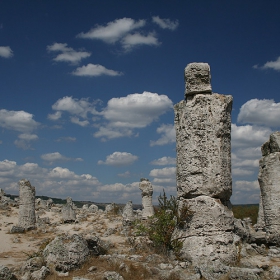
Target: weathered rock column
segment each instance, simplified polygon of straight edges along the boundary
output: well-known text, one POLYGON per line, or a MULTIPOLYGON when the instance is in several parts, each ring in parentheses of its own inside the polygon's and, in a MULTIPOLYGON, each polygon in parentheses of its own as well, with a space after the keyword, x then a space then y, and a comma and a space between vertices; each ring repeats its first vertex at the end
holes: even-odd
POLYGON ((273 243, 280 245, 280 181, 280 131, 271 134, 269 140, 261 146, 262 154, 262 158, 260 159, 259 166, 260 164, 258 178, 260 186, 263 208, 264 219, 265 225, 265 229, 267 236, 267 241, 273 243))
POLYGON ((76 219, 76 213, 75 208, 76 208, 74 203, 73 202, 71 197, 67 197, 66 199, 66 203, 62 208, 62 219, 64 223, 70 223, 75 221, 76 219))
POLYGON ((18 226, 23 228, 27 230, 35 228, 36 219, 35 212, 35 187, 31 186, 30 182, 25 179, 23 179, 18 182, 19 188, 19 219, 18 226))
POLYGON ((233 212, 228 208, 232 191, 231 164, 231 120, 232 96, 212 93, 210 69, 208 63, 190 63, 185 69, 185 80, 186 84, 185 99, 174 106, 175 114, 176 143, 177 155, 177 192, 180 208, 186 206, 192 211, 192 215, 185 228, 179 230, 175 234, 183 240, 182 257, 196 263, 206 260, 210 261, 218 259, 226 263, 233 263, 236 259, 236 250, 233 231, 234 225, 233 212))
POLYGON ((142 213, 142 218, 145 219, 149 217, 154 215, 154 210, 152 202, 153 188, 151 183, 148 179, 142 178, 140 181, 139 188, 142 192, 142 204, 143 208, 142 213))

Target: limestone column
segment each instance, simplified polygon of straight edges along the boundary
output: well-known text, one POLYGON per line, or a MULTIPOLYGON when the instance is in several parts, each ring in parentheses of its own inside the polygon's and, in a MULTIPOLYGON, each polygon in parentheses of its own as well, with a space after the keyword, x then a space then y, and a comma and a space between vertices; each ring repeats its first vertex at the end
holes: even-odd
POLYGON ((142 218, 145 219, 149 217, 154 215, 154 210, 152 202, 153 188, 151 183, 148 179, 142 178, 140 181, 139 188, 142 192, 142 207, 143 205, 142 214, 142 218))
POLYGON ((36 219, 35 212, 35 187, 31 186, 30 182, 25 179, 23 179, 18 182, 19 188, 19 220, 18 225, 23 228, 27 230, 35 228, 36 219))
POLYGON ((225 263, 233 263, 236 259, 233 230, 233 212, 226 206, 230 205, 230 199, 232 192, 231 163, 231 120, 232 96, 212 93, 210 67, 207 63, 189 63, 185 69, 185 99, 174 106, 175 114, 176 143, 177 157, 177 194, 180 208, 187 206, 193 213, 184 228, 178 230, 175 235, 183 241, 182 257, 194 263, 205 260, 209 261, 219 259, 225 263))
POLYGON ((66 199, 66 203, 62 208, 62 219, 64 223, 70 223, 75 221, 76 219, 76 213, 75 208, 76 208, 74 203, 73 202, 71 197, 67 197, 66 199))
POLYGON ((258 179, 260 186, 261 194, 263 206, 263 211, 265 227, 268 242, 275 243, 280 245, 280 181, 280 131, 271 134, 269 140, 261 146, 262 154, 262 158, 260 159, 259 166, 260 164, 259 171, 258 179))

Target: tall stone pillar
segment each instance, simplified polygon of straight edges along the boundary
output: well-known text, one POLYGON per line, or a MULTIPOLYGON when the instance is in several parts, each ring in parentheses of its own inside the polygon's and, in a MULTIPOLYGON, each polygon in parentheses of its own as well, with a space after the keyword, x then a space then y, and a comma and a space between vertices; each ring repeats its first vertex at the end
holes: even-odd
POLYGON ((208 63, 190 63, 185 69, 185 99, 174 106, 175 114, 176 143, 177 157, 177 194, 180 208, 187 206, 192 214, 184 228, 178 230, 175 235, 183 241, 182 257, 194 263, 198 263, 204 260, 212 261, 218 259, 225 263, 234 263, 236 259, 236 248, 234 244, 234 236, 232 232, 234 227, 232 210, 228 208, 232 191, 231 164, 231 120, 232 96, 212 93, 210 69, 208 63))
POLYGON ((142 213, 142 218, 145 219, 149 217, 154 215, 154 210, 152 202, 153 188, 151 183, 148 179, 142 178, 140 181, 139 188, 142 192, 142 204, 143 208, 142 213))
POLYGON ((262 158, 260 159, 259 166, 260 164, 258 178, 260 186, 263 208, 264 221, 267 240, 270 243, 274 243, 280 245, 280 181, 280 131, 271 134, 269 140, 261 146, 262 154, 262 158))
POLYGON ((35 187, 31 186, 30 182, 25 179, 23 179, 18 182, 19 188, 19 220, 18 225, 26 230, 32 229, 35 228, 36 219, 35 210, 35 187))

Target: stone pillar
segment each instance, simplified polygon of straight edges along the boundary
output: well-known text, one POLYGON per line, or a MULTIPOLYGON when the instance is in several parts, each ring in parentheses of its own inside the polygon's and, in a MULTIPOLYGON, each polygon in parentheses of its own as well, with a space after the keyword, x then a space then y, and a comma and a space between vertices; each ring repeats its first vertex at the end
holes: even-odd
POLYGON ((70 223, 75 221, 76 219, 75 205, 74 204, 71 197, 67 197, 66 201, 67 201, 65 205, 63 206, 62 211, 62 219, 64 223, 70 223))
POLYGON ((34 229, 35 227, 36 220, 35 211, 35 187, 31 186, 30 182, 25 179, 23 179, 18 182, 19 188, 19 220, 18 225, 26 230, 34 229))
POLYGON ((232 96, 212 93, 210 69, 208 63, 190 63, 185 69, 185 80, 186 84, 185 99, 174 106, 175 114, 176 143, 177 157, 177 193, 179 204, 179 208, 188 207, 192 214, 185 228, 178 230, 175 235, 183 241, 183 247, 181 251, 182 257, 195 263, 205 260, 209 261, 218 259, 225 263, 234 263, 236 259, 236 251, 233 232, 234 220, 232 211, 228 208, 232 191, 231 164, 231 120, 232 96))
POLYGON ((129 222, 127 223, 134 221, 135 217, 133 216, 135 216, 133 210, 133 206, 132 201, 128 201, 125 206, 123 210, 122 216, 124 221, 129 222))
POLYGON ((260 159, 259 166, 260 164, 258 178, 260 186, 262 200, 263 206, 263 210, 265 226, 265 230, 267 235, 267 241, 271 243, 275 243, 280 245, 280 181, 280 131, 271 134, 269 140, 261 146, 262 154, 262 158, 260 159))
POLYGON ((259 206, 257 222, 254 226, 255 230, 258 231, 263 231, 265 227, 264 215, 263 206, 263 200, 261 195, 260 194, 259 206))
POLYGON ((152 202, 153 188, 151 183, 148 179, 142 178, 140 181, 139 188, 142 192, 142 204, 143 208, 142 213, 142 218, 145 219, 149 217, 154 215, 154 210, 152 202))

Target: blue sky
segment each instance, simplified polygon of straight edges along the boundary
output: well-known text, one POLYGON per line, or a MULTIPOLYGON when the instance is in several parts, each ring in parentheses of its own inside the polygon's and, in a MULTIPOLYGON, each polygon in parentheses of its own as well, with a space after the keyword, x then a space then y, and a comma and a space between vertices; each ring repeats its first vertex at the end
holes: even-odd
POLYGON ((176 155, 173 106, 184 98, 184 67, 191 62, 206 62, 210 64, 213 92, 232 95, 234 100, 232 115, 232 165, 233 187, 232 204, 259 203, 259 188, 257 180, 260 147, 272 132, 280 129, 280 36, 280 1, 208 1, 104 1, 77 1, 69 0, 27 1, 1 0, 0 5, 0 86, 1 101, 0 114, 0 187, 8 193, 18 194, 17 182, 24 177, 36 187, 37 194, 63 198, 70 196, 75 200, 89 200, 99 202, 141 202, 141 193, 138 187, 141 177, 149 178, 154 188, 154 203, 163 187, 168 194, 176 195, 175 164, 176 155))

